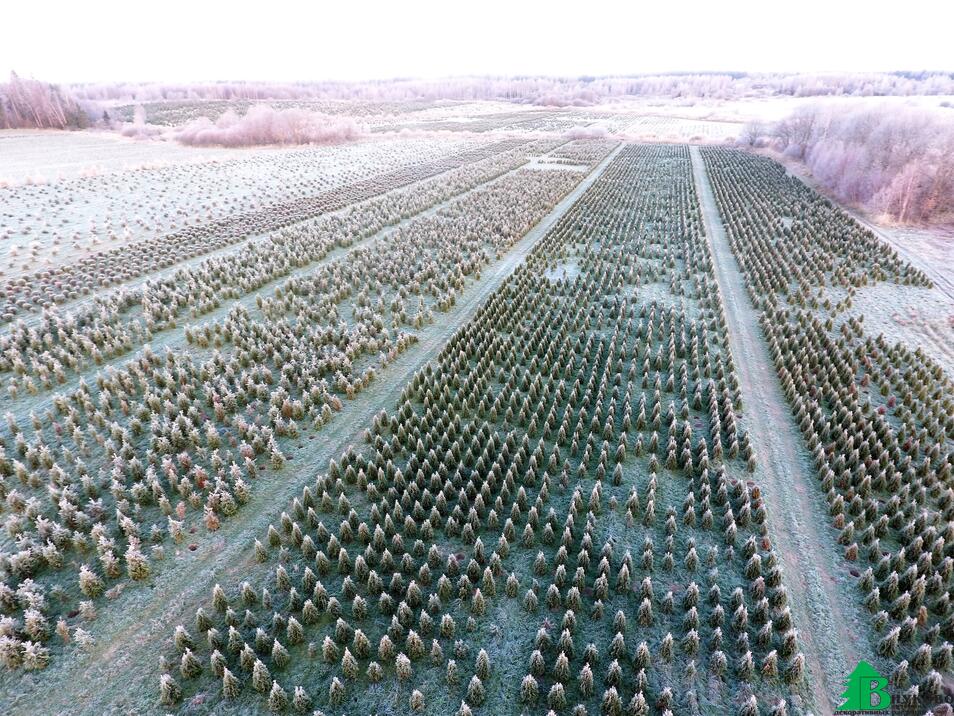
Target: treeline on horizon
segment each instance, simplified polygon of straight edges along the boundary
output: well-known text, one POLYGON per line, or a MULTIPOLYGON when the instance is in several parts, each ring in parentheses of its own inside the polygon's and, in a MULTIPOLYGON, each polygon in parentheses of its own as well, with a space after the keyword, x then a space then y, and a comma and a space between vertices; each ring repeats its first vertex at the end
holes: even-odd
POLYGON ((824 105, 811 104, 798 108, 787 118, 768 127, 747 129, 742 143, 758 146, 768 146, 801 163, 810 171, 815 181, 839 200, 903 224, 943 223, 954 220, 954 110, 938 112, 923 108, 896 105, 852 106, 837 102, 824 105))
POLYGON ((85 128, 91 124, 89 114, 72 92, 57 85, 34 80, 21 78, 12 71, 8 82, 0 84, 0 129, 52 129, 85 128))
POLYGON ((754 95, 815 96, 898 96, 954 94, 954 73, 930 72, 898 72, 894 73, 818 73, 814 74, 686 73, 621 76, 542 77, 532 76, 500 77, 457 77, 434 79, 399 78, 383 80, 347 82, 339 81, 282 83, 235 81, 183 83, 95 83, 74 85, 69 88, 78 99, 96 101, 227 100, 364 100, 368 101, 451 100, 505 100, 553 106, 587 106, 611 98, 638 96, 731 99, 754 95))
POLYGON ((18 77, 14 72, 7 83, 0 83, 0 128, 80 128, 102 120, 102 103, 131 102, 229 100, 335 100, 374 101, 497 100, 551 106, 588 106, 615 98, 636 97, 659 97, 693 99, 733 99, 751 96, 874 96, 954 95, 954 73, 928 72, 888 73, 755 74, 741 73, 698 73, 595 77, 462 77, 427 80, 402 78, 387 80, 348 82, 335 81, 286 83, 231 81, 184 83, 132 83, 124 82, 59 85, 18 77))

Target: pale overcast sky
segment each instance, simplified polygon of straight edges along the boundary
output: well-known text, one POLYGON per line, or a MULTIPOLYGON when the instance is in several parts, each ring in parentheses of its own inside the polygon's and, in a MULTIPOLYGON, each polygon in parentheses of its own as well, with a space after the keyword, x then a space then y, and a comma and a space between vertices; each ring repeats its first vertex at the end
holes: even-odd
POLYGON ((60 82, 127 80, 137 81, 374 79, 401 76, 432 77, 471 74, 596 75, 677 71, 823 71, 954 70, 954 55, 949 34, 954 23, 954 3, 935 0, 893 2, 842 0, 731 0, 704 2, 661 0, 657 2, 584 0, 572 3, 499 0, 384 2, 259 0, 255 3, 196 0, 160 0, 156 2, 11 0, 0 6, 0 70, 60 82))

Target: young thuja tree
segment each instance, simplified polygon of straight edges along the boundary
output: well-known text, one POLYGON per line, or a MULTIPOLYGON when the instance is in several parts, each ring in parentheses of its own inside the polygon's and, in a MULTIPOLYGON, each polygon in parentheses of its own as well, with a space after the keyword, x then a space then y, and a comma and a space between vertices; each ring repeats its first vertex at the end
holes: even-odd
POLYGON ((286 692, 283 687, 279 685, 277 681, 273 681, 271 689, 269 693, 268 702, 268 709, 274 713, 279 713, 285 710, 288 704, 288 697, 286 692))
POLYGON ((539 686, 537 681, 533 675, 527 674, 523 679, 521 683, 521 690, 520 694, 521 702, 530 705, 536 704, 539 694, 539 686))
POLYGON ((160 699, 163 705, 170 706, 174 706, 182 697, 181 689, 178 684, 170 674, 162 674, 160 677, 160 699))
POLYGON ((467 702, 475 706, 479 706, 482 705, 486 697, 484 687, 481 679, 475 675, 470 680, 467 691, 467 702))
POLYGON ((225 699, 230 700, 237 698, 240 692, 241 688, 240 682, 228 668, 224 668, 222 675, 222 692, 225 699))

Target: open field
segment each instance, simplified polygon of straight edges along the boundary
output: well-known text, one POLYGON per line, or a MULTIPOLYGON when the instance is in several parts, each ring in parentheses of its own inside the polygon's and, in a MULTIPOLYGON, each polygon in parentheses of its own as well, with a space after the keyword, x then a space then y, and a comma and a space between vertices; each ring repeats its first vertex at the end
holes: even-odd
MULTIPOLYGON (((202 148, 95 132, 0 132, 0 238, 0 711, 12 714, 306 714, 822 716, 840 706, 849 674, 863 659, 887 679, 892 700, 921 715, 954 695, 954 306, 949 241, 936 232, 870 226, 771 159, 733 146, 747 121, 771 113, 759 100, 657 104, 644 100, 561 107, 502 102, 314 99, 291 102, 298 109, 359 118, 367 131, 353 141, 288 147, 202 148)), ((170 128, 254 103, 164 100, 143 104, 149 122, 170 128)), ((131 122, 135 107, 116 103, 110 112, 131 122)))
POLYGON ((215 148, 192 148, 166 142, 141 142, 108 132, 67 132, 56 130, 10 130, 0 133, 0 182, 15 183, 45 183, 78 176, 93 176, 104 172, 143 167, 233 158, 248 155, 248 151, 237 152, 215 148))

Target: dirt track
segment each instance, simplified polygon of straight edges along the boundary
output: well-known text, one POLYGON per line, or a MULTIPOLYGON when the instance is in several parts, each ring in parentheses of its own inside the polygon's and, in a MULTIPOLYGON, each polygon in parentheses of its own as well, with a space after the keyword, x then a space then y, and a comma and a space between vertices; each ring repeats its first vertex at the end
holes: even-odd
POLYGON ((858 661, 869 653, 869 646, 855 636, 864 630, 855 627, 864 623, 856 609, 856 601, 847 594, 850 584, 840 575, 844 568, 822 498, 821 492, 812 470, 809 455, 785 399, 754 308, 745 289, 744 278, 729 244, 698 147, 691 147, 693 171, 716 272, 716 277, 726 310, 731 351, 740 381, 744 407, 743 422, 759 460, 754 479, 762 488, 769 512, 770 535, 781 559, 795 624, 799 630, 815 707, 820 714, 831 713, 838 702, 832 700, 844 689, 842 679, 858 661))

